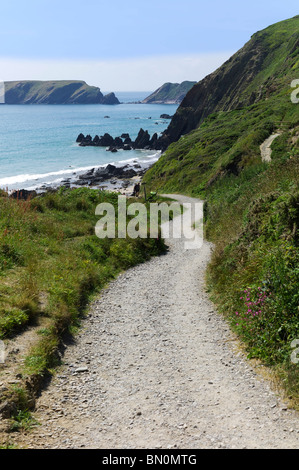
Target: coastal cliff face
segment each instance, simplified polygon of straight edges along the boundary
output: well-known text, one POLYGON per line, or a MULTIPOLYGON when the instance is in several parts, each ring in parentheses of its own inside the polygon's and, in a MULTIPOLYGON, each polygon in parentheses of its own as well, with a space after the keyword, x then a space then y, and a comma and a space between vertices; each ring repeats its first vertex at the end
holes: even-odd
POLYGON ((104 96, 98 87, 90 86, 83 81, 13 81, 9 82, 5 82, 5 103, 8 104, 112 104, 119 104, 119 101, 113 93, 104 96))
POLYGON ((167 149, 160 159, 146 175, 146 179, 157 188, 166 185, 167 192, 188 190, 197 195, 203 190, 217 182, 225 175, 231 174, 238 175, 243 169, 260 160, 260 145, 273 134, 280 133, 284 125, 293 130, 298 124, 298 107, 291 102, 292 82, 299 78, 299 15, 291 19, 275 24, 253 35, 250 41, 239 51, 213 73, 209 75, 193 87, 177 110, 168 127, 155 143, 155 148, 167 149))
POLYGON ((170 82, 164 84, 149 96, 142 101, 142 103, 147 104, 180 104, 188 92, 197 82, 193 81, 185 81, 181 83, 168 83, 170 82))
POLYGON ((180 136, 188 133, 199 126, 208 115, 221 111, 229 111, 251 105, 271 96, 281 85, 284 79, 285 71, 290 69, 290 65, 294 66, 294 58, 299 46, 298 30, 299 26, 299 15, 291 19, 276 24, 254 34, 244 46, 218 69, 193 86, 187 94, 178 109, 169 126, 160 140, 160 147, 165 150, 169 144, 178 140, 180 136))

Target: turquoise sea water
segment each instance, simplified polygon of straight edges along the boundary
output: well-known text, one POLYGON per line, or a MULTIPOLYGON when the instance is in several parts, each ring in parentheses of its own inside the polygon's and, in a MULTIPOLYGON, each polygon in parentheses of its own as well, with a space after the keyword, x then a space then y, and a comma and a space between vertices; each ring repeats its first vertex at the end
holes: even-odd
POLYGON ((114 137, 119 136, 123 133, 129 133, 132 139, 136 138, 140 128, 149 131, 150 135, 162 132, 170 123, 160 118, 161 114, 166 113, 172 115, 177 110, 177 105, 162 105, 128 104, 140 100, 151 93, 129 92, 131 93, 115 93, 123 104, 110 106, 104 105, 0 105, 0 188, 16 189, 27 188, 36 188, 44 184, 57 184, 67 177, 75 177, 87 169, 112 163, 137 161, 145 166, 159 158, 159 152, 151 151, 119 151, 115 153, 107 152, 105 148, 97 147, 79 147, 76 143, 76 139, 79 133, 90 134, 93 138, 96 134, 103 135, 106 131, 114 137))

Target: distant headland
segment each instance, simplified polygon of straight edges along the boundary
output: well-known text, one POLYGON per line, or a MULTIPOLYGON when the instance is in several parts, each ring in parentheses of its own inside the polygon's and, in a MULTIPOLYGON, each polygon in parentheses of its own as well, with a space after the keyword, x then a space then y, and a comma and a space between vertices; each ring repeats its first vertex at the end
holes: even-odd
POLYGON ((197 82, 191 81, 185 81, 181 83, 171 83, 169 82, 165 83, 159 88, 141 102, 143 104, 180 104, 186 95, 189 91, 197 82))
POLYGON ((68 80, 70 81, 60 80, 55 81, 10 81, 4 82, 5 90, 5 104, 103 104, 108 105, 121 104, 113 92, 104 96, 98 87, 90 86, 84 81, 68 80))

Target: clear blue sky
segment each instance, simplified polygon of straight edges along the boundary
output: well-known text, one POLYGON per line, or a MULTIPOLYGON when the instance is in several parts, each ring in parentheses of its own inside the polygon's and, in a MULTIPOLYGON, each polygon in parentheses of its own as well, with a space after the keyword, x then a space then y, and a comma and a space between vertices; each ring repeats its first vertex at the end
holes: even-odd
MULTIPOLYGON (((28 60, 28 78, 30 78, 30 61, 53 61, 66 60, 79 63, 81 61, 110 61, 143 60, 155 57, 188 56, 207 54, 222 57, 224 53, 229 54, 238 50, 250 37, 253 33, 275 22, 294 16, 299 13, 299 0, 252 0, 248 1, 194 0, 106 0, 13 0, 1 4, 0 51, 0 59, 9 59, 12 67, 16 67, 16 60, 28 60)), ((12 79, 7 60, 0 65, 0 77, 12 79)))

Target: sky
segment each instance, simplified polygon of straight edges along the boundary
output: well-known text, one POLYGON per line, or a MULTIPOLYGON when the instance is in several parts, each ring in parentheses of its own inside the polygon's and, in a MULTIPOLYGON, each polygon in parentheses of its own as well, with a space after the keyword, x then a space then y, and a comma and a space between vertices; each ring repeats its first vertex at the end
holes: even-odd
POLYGON ((88 84, 98 86, 104 91, 152 91, 166 82, 198 81, 218 67, 249 40, 252 34, 272 24, 299 14, 298 0, 251 0, 247 2, 240 0, 179 0, 77 0, 10 0, 10 2, 1 2, 0 15, 1 19, 0 34, 0 80, 85 80, 88 84))

